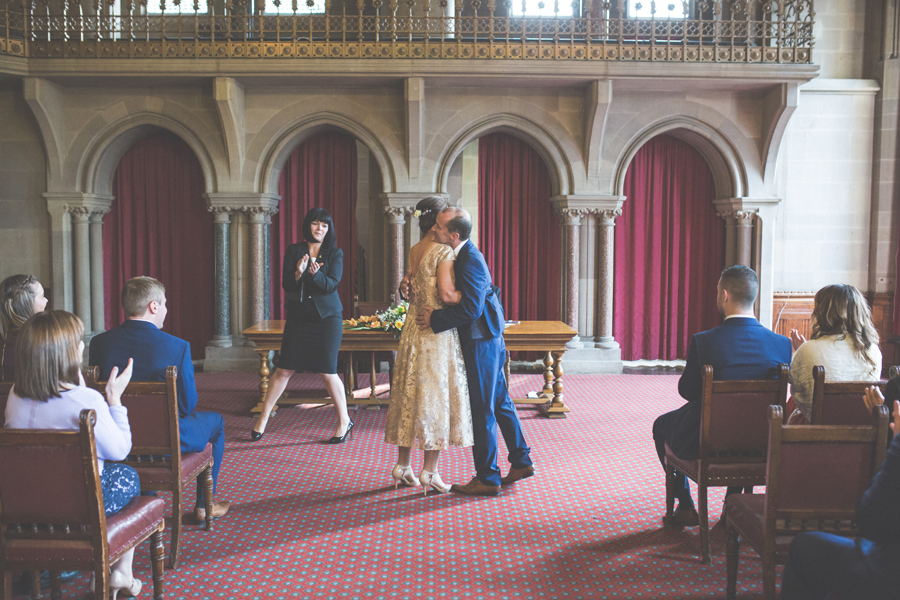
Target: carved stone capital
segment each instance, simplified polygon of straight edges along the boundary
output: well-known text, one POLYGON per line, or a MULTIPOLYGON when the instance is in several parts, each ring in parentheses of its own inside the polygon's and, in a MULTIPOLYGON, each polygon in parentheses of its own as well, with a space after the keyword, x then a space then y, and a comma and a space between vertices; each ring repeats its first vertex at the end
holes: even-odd
POLYGON ((756 211, 739 210, 735 210, 728 208, 717 208, 717 215, 723 219, 736 221, 738 225, 750 225, 757 215, 756 211))
POLYGON ((383 206, 383 211, 386 216, 397 218, 404 218, 407 216, 412 215, 415 211, 415 207, 401 206, 383 206))
POLYGON ((72 216, 74 220, 81 221, 88 221, 92 213, 94 212, 92 208, 88 206, 66 206, 66 211, 72 216))
POLYGON ((250 206, 241 208, 248 214, 250 223, 253 224, 271 224, 271 217, 278 212, 278 207, 264 206, 250 206))
POLYGON ((580 225, 582 217, 590 213, 590 210, 585 208, 561 208, 557 207, 557 212, 563 225, 570 226, 576 226, 580 225))
POLYGON ((614 226, 616 218, 622 215, 622 208, 615 208, 611 209, 598 209, 590 211, 595 217, 598 224, 606 226, 614 226))
POLYGON ((236 206, 215 205, 211 206, 208 206, 208 210, 214 215, 214 222, 218 224, 225 223, 225 224, 230 223, 232 213, 240 211, 242 207, 236 206))

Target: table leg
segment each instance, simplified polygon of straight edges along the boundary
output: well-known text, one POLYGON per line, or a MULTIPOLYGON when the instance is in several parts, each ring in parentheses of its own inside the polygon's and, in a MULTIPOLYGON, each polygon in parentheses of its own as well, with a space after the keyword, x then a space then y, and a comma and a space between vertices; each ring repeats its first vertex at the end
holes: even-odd
POLYGON ((562 356, 565 352, 553 352, 554 367, 553 372, 554 377, 553 382, 553 398, 551 403, 547 410, 549 418, 565 418, 565 414, 571 410, 564 404, 563 397, 563 385, 562 378, 564 372, 562 366, 562 356))
POLYGON ((510 383, 511 372, 510 369, 510 352, 507 350, 505 354, 504 374, 505 374, 507 386, 509 389, 510 383))
POLYGON ((268 351, 256 350, 260 358, 260 367, 258 372, 260 377, 258 388, 260 393, 260 403, 265 402, 268 391, 269 383, 268 377, 270 373, 268 362, 268 351))
POLYGON ((552 383, 553 379, 553 370, 554 360, 551 352, 548 351, 543 359, 544 369, 544 376, 545 382, 540 395, 547 398, 551 398, 554 396, 552 383))
POLYGON ((356 370, 353 352, 349 352, 347 376, 347 381, 345 384, 345 392, 348 403, 349 402, 354 400, 354 389, 356 385, 356 370))
POLYGON ((371 354, 370 369, 370 400, 377 401, 376 384, 376 371, 375 354, 374 350, 371 354))

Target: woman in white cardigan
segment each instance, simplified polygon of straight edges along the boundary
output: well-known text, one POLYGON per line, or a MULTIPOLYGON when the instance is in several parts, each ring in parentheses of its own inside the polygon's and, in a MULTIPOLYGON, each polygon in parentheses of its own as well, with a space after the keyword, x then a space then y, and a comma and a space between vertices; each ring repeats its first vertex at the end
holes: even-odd
POLYGON ((791 365, 791 390, 793 403, 789 402, 787 408, 797 408, 790 416, 789 422, 794 423, 809 421, 811 414, 814 382, 813 377, 813 367, 824 366, 826 381, 874 381, 880 378, 882 366, 882 355, 878 345, 879 337, 873 324, 869 306, 862 294, 853 286, 838 284, 824 287, 816 293, 812 322, 812 334, 809 342, 795 330, 791 331, 792 344, 795 350, 791 365))

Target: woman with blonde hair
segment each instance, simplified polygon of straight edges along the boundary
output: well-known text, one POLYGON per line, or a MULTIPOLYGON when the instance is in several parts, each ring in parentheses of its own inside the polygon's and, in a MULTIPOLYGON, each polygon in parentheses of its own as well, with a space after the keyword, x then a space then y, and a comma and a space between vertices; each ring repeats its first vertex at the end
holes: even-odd
MULTIPOLYGON (((8 398, 5 415, 5 427, 13 429, 78 429, 80 413, 85 409, 95 410, 97 418, 94 431, 104 506, 106 515, 116 514, 141 492, 138 474, 132 467, 111 461, 124 461, 132 448, 131 432, 126 409, 121 403, 121 396, 131 378, 133 364, 131 360, 119 376, 117 368, 113 368, 106 387, 106 399, 98 392, 85 386, 81 373, 84 328, 80 318, 70 313, 58 310, 38 313, 25 322, 19 330, 16 351, 17 368, 13 387, 8 398)), ((127 595, 137 596, 141 589, 141 582, 132 576, 133 549, 124 554, 112 567, 110 583, 113 600, 121 590, 127 595)))
POLYGON ((836 284, 823 287, 816 293, 812 321, 812 334, 809 342, 795 330, 791 330, 791 339, 795 352, 791 365, 792 402, 788 402, 786 413, 791 423, 800 423, 811 418, 814 380, 813 367, 824 366, 826 381, 874 381, 880 378, 882 366, 882 355, 878 345, 879 336, 872 322, 871 311, 861 292, 851 285, 836 284))
POLYGON ((2 349, 0 353, 0 381, 13 381, 15 374, 15 342, 18 331, 28 318, 36 313, 44 311, 48 301, 44 294, 44 289, 35 277, 31 275, 20 274, 7 277, 0 285, 0 345, 2 349))

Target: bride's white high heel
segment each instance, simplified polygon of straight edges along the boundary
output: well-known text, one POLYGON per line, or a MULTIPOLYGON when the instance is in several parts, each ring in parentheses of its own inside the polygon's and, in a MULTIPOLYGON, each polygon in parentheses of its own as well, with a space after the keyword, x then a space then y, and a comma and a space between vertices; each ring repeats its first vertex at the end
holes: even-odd
POLYGON ((415 477, 410 465, 401 465, 398 463, 393 468, 391 475, 394 480, 396 490, 400 483, 411 487, 417 484, 415 477))
POLYGON ((452 488, 444 483, 437 472, 430 472, 423 469, 419 476, 419 481, 423 488, 423 492, 427 497, 427 491, 429 487, 439 493, 447 493, 452 488))
POLYGON ((140 594, 142 587, 141 581, 132 577, 129 582, 125 575, 118 571, 112 570, 110 580, 110 589, 112 600, 117 600, 120 590, 124 596, 129 596, 133 597, 140 594))

